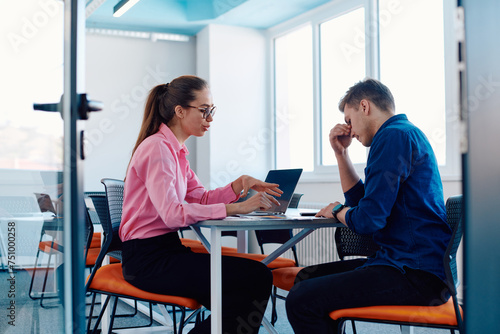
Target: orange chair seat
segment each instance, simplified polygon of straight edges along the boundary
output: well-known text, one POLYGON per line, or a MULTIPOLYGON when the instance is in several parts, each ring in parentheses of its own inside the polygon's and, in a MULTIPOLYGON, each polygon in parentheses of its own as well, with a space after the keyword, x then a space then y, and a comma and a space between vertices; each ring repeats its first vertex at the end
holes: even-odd
MULTIPOLYGON (((201 241, 192 239, 181 238, 181 243, 185 246, 191 248, 192 251, 198 253, 205 253, 207 254, 208 252, 204 246, 201 241)), ((229 253, 236 253, 237 249, 232 247, 228 247, 222 246, 221 248, 222 254, 229 253)))
MULTIPOLYGON (((99 248, 89 248, 87 254, 86 262, 86 266, 91 266, 95 265, 97 258, 101 249, 99 248)), ((121 261, 117 259, 110 256, 110 263, 117 263, 121 261)))
POLYGON ((39 244, 39 249, 42 251, 47 253, 48 252, 52 250, 55 251, 59 251, 61 246, 57 243, 52 241, 41 241, 39 244))
MULTIPOLYGON (((436 306, 377 306, 343 309, 334 311, 329 314, 330 318, 336 320, 342 318, 350 318, 367 319, 391 321, 400 322, 437 324, 442 325, 457 326, 457 322, 452 297, 446 303, 436 306)), ((464 313, 461 308, 461 313, 464 313)))
MULTIPOLYGON (((271 269, 290 267, 296 267, 296 264, 294 260, 282 257, 279 257, 273 261, 266 266, 271 269)), ((261 261, 267 257, 268 256, 264 254, 246 253, 223 253, 223 255, 236 257, 245 258, 257 261, 261 261)))
POLYGON ((123 276, 121 263, 112 264, 106 265, 98 269, 91 283, 89 288, 98 292, 106 294, 106 293, 120 295, 126 297, 134 297, 140 299, 159 303, 180 305, 192 309, 198 309, 202 305, 195 300, 190 298, 175 296, 158 294, 145 291, 137 288, 126 281, 123 276))
POLYGON ((94 232, 92 238, 91 243, 89 248, 100 248, 101 246, 101 233, 99 232, 94 232))
POLYGON ((283 290, 290 291, 294 284, 295 278, 299 272, 304 267, 286 267, 284 268, 279 268, 272 270, 273 278, 273 285, 283 290))

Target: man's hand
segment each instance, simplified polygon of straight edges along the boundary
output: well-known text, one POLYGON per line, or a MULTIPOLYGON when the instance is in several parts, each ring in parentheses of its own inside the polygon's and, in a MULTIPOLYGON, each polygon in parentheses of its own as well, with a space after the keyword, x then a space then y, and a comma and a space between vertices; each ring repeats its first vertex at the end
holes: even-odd
MULTIPOLYGON (((319 217, 334 218, 333 215, 332 211, 334 207, 341 203, 337 201, 338 202, 331 203, 327 206, 321 209, 316 215, 316 217, 319 217)), ((337 213, 337 217, 336 217, 339 222, 347 226, 345 220, 345 216, 346 212, 351 208, 349 207, 344 207, 342 210, 337 213)))
POLYGON ((334 202, 336 203, 331 203, 327 206, 321 209, 316 215, 316 217, 320 217, 333 218, 332 210, 337 204, 341 204, 338 202, 334 202))
POLYGON ((351 132, 351 126, 346 124, 336 124, 331 130, 329 136, 330 143, 336 155, 344 155, 345 151, 350 145, 352 141, 351 132))

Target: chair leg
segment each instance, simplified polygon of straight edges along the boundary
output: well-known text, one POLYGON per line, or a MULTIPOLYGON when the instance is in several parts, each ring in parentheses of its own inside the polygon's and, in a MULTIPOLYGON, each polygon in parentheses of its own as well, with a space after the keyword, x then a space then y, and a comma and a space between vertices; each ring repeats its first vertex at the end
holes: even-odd
POLYGON ((353 332, 353 334, 357 334, 356 325, 355 327, 355 322, 356 321, 352 320, 351 321, 353 332))
MULTIPOLYGON (((103 305, 102 305, 100 313, 97 319, 93 329, 92 334, 97 333, 97 329, 102 319, 104 313, 106 309, 108 304, 111 297, 112 296, 108 295, 103 305)), ((90 319, 89 320, 90 322, 90 319)))
POLYGON ((173 326, 174 334, 177 334, 177 330, 176 313, 176 307, 174 306, 172 306, 173 312, 172 310, 172 314, 173 326))
POLYGON ((342 334, 346 334, 346 330, 345 332, 346 327, 345 320, 344 322, 341 318, 338 322, 337 329, 338 333, 342 334))
POLYGON ((112 334, 112 331, 114 320, 115 315, 119 297, 114 297, 114 302, 112 311, 110 317, 110 322, 108 332, 108 334, 112 334))
MULTIPOLYGON (((48 274, 50 267, 50 263, 52 256, 52 249, 49 253, 49 259, 48 257, 47 267, 45 273, 40 299, 40 306, 43 308, 45 308, 48 307, 43 305, 43 300, 45 295, 45 291, 48 275, 48 274)), ((51 247, 53 247, 53 243, 52 241, 51 247)), ((56 274, 54 269, 54 275, 56 274)))
POLYGON ((90 308, 88 320, 87 329, 87 333, 90 333, 90 329, 91 323, 93 316, 93 311, 95 303, 95 301, 97 293, 92 293, 92 301, 90 305, 91 306, 90 308))
MULTIPOLYGON (((183 329, 185 325, 185 308, 183 307, 180 308, 181 312, 181 318, 179 324, 179 329, 178 334, 182 334, 183 329)), ((174 333, 175 334, 175 330, 174 333)))
POLYGON ((32 295, 32 290, 36 273, 40 251, 40 249, 38 249, 36 256, 36 258, 33 270, 30 286, 29 291, 29 296, 32 300, 39 299, 32 295))
POLYGON ((403 334, 414 334, 414 327, 412 326, 402 325, 400 326, 401 332, 403 334))
POLYGON ((271 319, 271 324, 274 326, 277 320, 277 310, 276 312, 277 307, 276 302, 277 304, 277 299, 276 295, 277 291, 277 287, 275 286, 273 286, 273 291, 271 295, 272 308, 271 319))

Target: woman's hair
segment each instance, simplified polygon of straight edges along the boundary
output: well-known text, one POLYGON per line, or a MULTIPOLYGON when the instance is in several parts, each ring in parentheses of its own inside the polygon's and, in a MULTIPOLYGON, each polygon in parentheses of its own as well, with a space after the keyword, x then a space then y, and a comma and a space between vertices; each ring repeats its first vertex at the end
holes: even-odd
POLYGON ((339 111, 344 112, 345 105, 348 105, 357 109, 361 100, 365 99, 369 100, 377 106, 382 111, 388 112, 389 111, 395 111, 395 105, 394 98, 389 88, 376 79, 367 78, 359 82, 350 88, 339 102, 339 111))
POLYGON ((132 152, 132 156, 143 140, 159 131, 161 124, 168 124, 173 118, 175 114, 175 106, 180 105, 186 107, 196 99, 196 92, 208 87, 207 82, 203 79, 196 76, 188 75, 181 76, 171 81, 170 83, 157 85, 150 92, 146 102, 143 119, 139 134, 134 148, 132 152))

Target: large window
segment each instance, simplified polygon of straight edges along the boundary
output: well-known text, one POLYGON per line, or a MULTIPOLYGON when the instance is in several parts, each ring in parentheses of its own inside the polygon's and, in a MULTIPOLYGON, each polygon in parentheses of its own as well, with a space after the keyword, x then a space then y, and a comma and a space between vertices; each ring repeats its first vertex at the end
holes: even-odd
POLYGON ((276 121, 276 157, 278 168, 286 168, 290 166, 302 167, 305 171, 312 171, 314 167, 314 156, 311 148, 314 144, 313 137, 313 82, 312 33, 311 26, 307 25, 275 39, 275 67, 276 79, 275 83, 276 91, 275 97, 276 105, 275 111, 276 121))
MULTIPOLYGON (((303 176, 313 178, 321 173, 337 174, 336 161, 329 143, 328 134, 335 124, 344 122, 344 116, 338 109, 338 103, 348 88, 366 77, 377 78, 387 85, 394 94, 396 105, 396 113, 403 113, 427 135, 433 147, 443 175, 458 175, 458 148, 456 137, 456 78, 452 22, 454 3, 450 0, 343 0, 326 5, 299 18, 270 30, 274 43, 274 96, 276 135, 275 155, 277 168, 303 167, 306 172, 303 176)), ((350 155, 357 170, 362 173, 369 150, 354 140, 350 148, 350 155)))
MULTIPOLYGON (((329 141, 329 133, 335 124, 344 122, 344 117, 338 108, 338 102, 345 92, 346 87, 350 87, 366 75, 365 66, 365 44, 364 39, 365 23, 365 8, 359 8, 320 24, 320 53, 321 75, 321 106, 320 110, 321 118, 321 147, 320 164, 324 166, 336 164, 329 141)), ((363 163, 366 159, 366 150, 359 142, 353 142, 350 149, 350 155, 353 163, 363 163)))
MULTIPOLYGON (((399 0, 391 15, 387 16, 388 10, 379 14, 380 30, 380 78, 391 90, 396 100, 397 113, 405 113, 414 124, 425 132, 430 141, 440 165, 446 165, 445 70, 443 16, 443 6, 442 1, 430 0, 399 0)), ((380 0, 380 7, 386 9, 390 7, 394 0, 380 0)))

